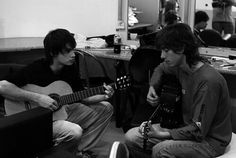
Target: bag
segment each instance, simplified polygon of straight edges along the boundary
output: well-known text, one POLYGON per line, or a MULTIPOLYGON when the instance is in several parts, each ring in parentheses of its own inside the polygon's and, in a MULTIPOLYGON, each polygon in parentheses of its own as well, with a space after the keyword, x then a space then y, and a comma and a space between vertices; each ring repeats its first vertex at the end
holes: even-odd
POLYGON ((107 47, 113 47, 114 45, 114 38, 115 34, 109 34, 111 35, 103 36, 97 36, 87 37, 87 41, 88 40, 92 38, 101 38, 105 40, 107 44, 107 47))

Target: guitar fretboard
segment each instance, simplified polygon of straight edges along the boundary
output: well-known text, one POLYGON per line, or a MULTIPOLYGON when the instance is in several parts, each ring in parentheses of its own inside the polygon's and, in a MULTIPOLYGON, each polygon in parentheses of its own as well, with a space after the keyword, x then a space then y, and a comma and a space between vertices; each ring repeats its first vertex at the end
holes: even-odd
MULTIPOLYGON (((99 94, 103 94, 105 91, 104 92, 104 88, 103 86, 99 86, 97 87, 91 88, 81 91, 66 95, 61 96, 59 99, 59 106, 62 106, 66 104, 71 104, 79 101, 85 98, 95 95, 99 94)), ((114 89, 115 87, 115 83, 113 83, 108 85, 112 86, 114 89)))

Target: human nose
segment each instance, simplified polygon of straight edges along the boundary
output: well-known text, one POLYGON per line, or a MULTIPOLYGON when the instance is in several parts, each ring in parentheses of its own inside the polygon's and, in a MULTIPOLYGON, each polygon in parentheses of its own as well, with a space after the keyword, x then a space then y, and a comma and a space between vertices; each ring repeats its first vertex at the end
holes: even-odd
POLYGON ((162 50, 161 54, 161 58, 164 59, 166 58, 166 52, 162 50))
POLYGON ((76 55, 75 51, 73 50, 72 49, 69 53, 71 57, 75 57, 76 55))

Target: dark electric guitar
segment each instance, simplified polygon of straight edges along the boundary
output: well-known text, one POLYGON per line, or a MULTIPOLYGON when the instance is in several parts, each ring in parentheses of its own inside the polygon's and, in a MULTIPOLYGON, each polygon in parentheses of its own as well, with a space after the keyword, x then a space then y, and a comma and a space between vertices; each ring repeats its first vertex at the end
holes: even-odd
MULTIPOLYGON (((81 91, 75 92, 73 93, 72 89, 69 84, 63 81, 56 81, 52 83, 45 87, 41 87, 33 84, 29 84, 23 87, 22 88, 29 91, 48 95, 57 101, 59 106, 57 110, 53 112, 53 120, 64 120, 67 118, 67 114, 65 110, 65 106, 63 105, 67 105, 78 102, 83 99, 97 94, 104 94, 104 87, 102 86, 91 88, 81 91)), ((5 99, 5 104, 6 114, 9 115, 24 111, 38 106, 37 103, 30 102, 24 101, 21 102, 13 100, 5 99)), ((115 83, 110 84, 108 84, 114 88, 112 89, 124 89, 130 86, 130 81, 129 76, 124 76, 119 78, 118 78, 115 83)))

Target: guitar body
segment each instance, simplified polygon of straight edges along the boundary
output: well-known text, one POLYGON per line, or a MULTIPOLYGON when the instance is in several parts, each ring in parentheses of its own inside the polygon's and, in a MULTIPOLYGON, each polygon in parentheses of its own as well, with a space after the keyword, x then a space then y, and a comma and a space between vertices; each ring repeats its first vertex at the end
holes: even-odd
MULTIPOLYGON (((48 95, 63 96, 61 95, 71 94, 72 92, 70 85, 63 81, 56 81, 52 83, 45 87, 41 87, 36 85, 30 84, 27 85, 23 87, 22 88, 29 91, 42 94, 48 95)), ((11 115, 17 113, 27 110, 26 105, 27 107, 26 102, 21 102, 13 100, 5 99, 5 105, 6 113, 7 115, 11 115)), ((53 120, 64 120, 67 118, 67 114, 65 110, 65 106, 62 106, 62 107, 53 113, 53 120)), ((32 108, 34 108, 38 106, 36 103, 30 102, 29 105, 32 108)))
POLYGON ((162 77, 162 84, 161 88, 158 93, 159 93, 160 99, 160 103, 161 105, 156 118, 158 122, 160 122, 161 127, 170 129, 177 128, 183 125, 182 110, 182 89, 180 84, 178 80, 174 75, 170 75, 164 74, 162 77))
MULTIPOLYGON (((22 88, 22 89, 33 92, 41 94, 49 95, 52 98, 57 101, 58 105, 58 109, 53 113, 53 120, 64 120, 67 118, 67 114, 65 109, 65 105, 69 105, 73 103, 75 103, 85 98, 87 98, 94 95, 100 94, 104 94, 104 87, 102 86, 90 88, 89 89, 76 92, 73 93, 72 89, 69 84, 63 81, 56 81, 52 83, 45 87, 41 87, 33 84, 29 84, 23 87, 22 88)), ((38 106, 37 103, 22 101, 23 102, 13 100, 5 99, 5 103, 6 115, 10 115, 24 111, 38 106)), ((124 76, 122 77, 117 79, 116 83, 114 83, 108 84, 115 89, 125 89, 129 87, 130 85, 129 80, 130 82, 130 80, 129 76, 124 76)))

